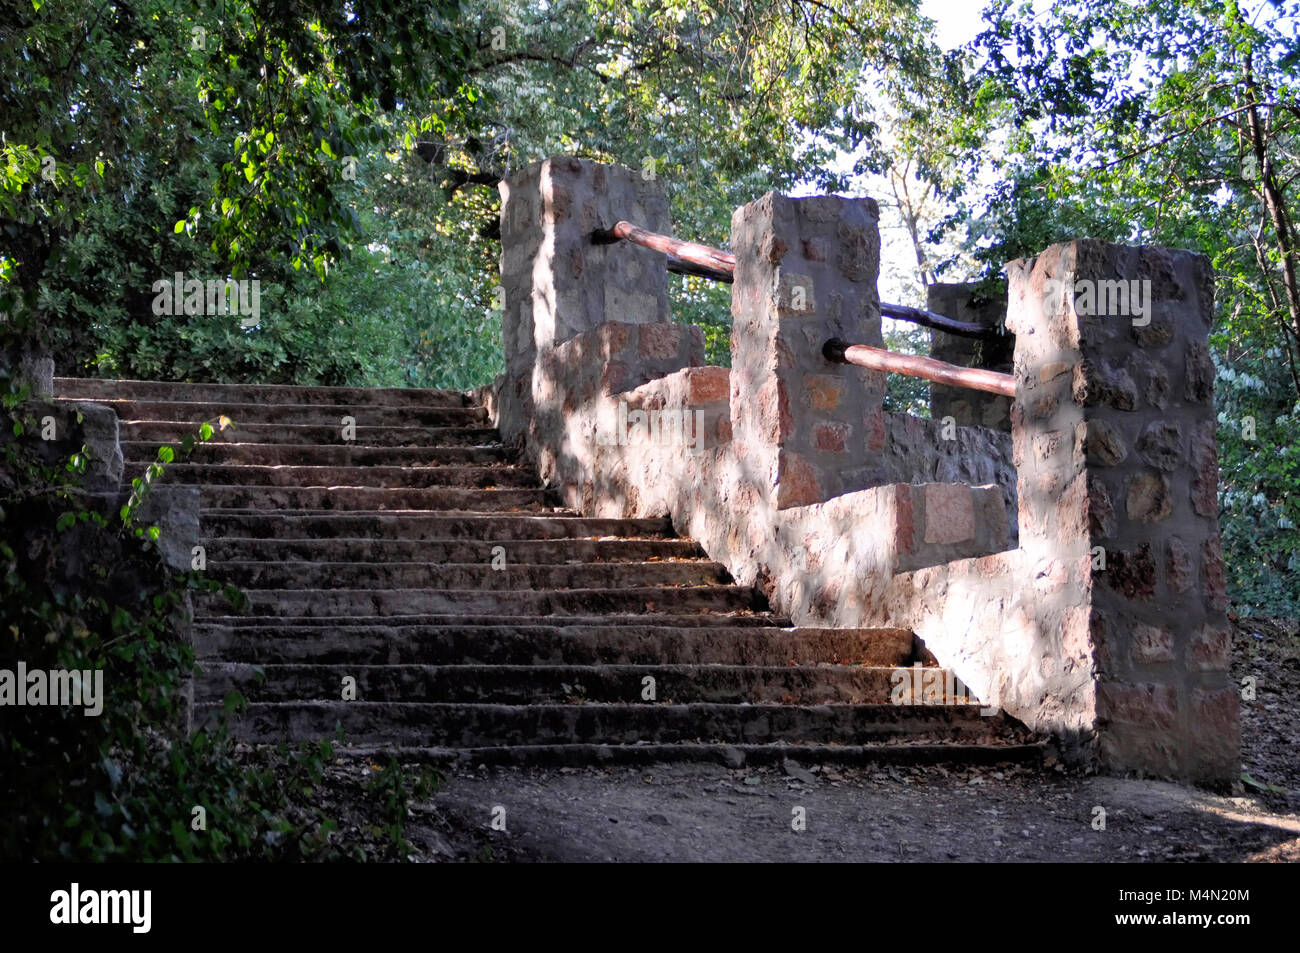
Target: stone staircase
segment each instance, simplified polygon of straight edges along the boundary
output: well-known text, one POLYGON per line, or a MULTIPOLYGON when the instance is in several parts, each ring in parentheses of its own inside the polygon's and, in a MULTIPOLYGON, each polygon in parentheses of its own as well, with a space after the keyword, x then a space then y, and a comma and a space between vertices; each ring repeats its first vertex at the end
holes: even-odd
POLYGON ((128 478, 141 472, 158 450, 223 414, 235 423, 168 470, 168 481, 200 486, 201 526, 209 575, 244 588, 252 605, 235 615, 224 600, 207 596, 196 608, 195 639, 202 672, 195 691, 197 722, 213 719, 227 693, 237 690, 250 702, 233 727, 251 744, 343 736, 345 749, 362 755, 383 746, 423 759, 507 763, 640 762, 703 758, 731 763, 781 761, 983 762, 1037 759, 1042 746, 1005 715, 981 716, 978 705, 891 704, 897 668, 926 662, 926 653, 908 630, 799 628, 771 612, 754 590, 739 586, 691 540, 676 537, 668 520, 587 518, 566 509, 500 442, 484 411, 460 393, 435 390, 185 384, 60 378, 57 399, 104 403, 117 410, 128 478), (344 440, 345 417, 355 420, 355 440, 344 440), (343 700, 346 680, 355 680, 355 700, 343 700))

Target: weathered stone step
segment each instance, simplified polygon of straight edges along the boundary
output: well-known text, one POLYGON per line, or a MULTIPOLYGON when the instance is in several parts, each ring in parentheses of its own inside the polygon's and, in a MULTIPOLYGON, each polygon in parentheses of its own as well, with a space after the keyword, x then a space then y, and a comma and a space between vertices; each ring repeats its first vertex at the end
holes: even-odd
MULTIPOLYGON (((327 446, 216 442, 198 442, 188 462, 233 465, 279 466, 444 466, 490 465, 510 462, 512 454, 503 446, 403 447, 358 446, 349 442, 327 446)), ((124 441, 121 448, 128 464, 147 464, 155 461, 163 441, 124 441)), ((179 451, 179 440, 166 443, 179 451)))
POLYGON ((483 407, 454 406, 428 407, 415 406, 389 407, 359 404, 275 404, 97 398, 95 402, 104 404, 114 409, 121 421, 211 421, 222 415, 229 417, 240 430, 248 424, 315 425, 330 428, 340 440, 344 418, 351 417, 359 432, 362 427, 464 427, 481 425, 489 419, 483 407))
POLYGON ((483 489, 440 487, 424 488, 345 486, 280 487, 203 486, 200 496, 201 506, 216 508, 244 508, 274 510, 324 510, 349 511, 402 510, 489 512, 534 511, 557 507, 560 501, 554 491, 543 489, 483 489))
POLYGON ((538 488, 538 478, 530 469, 508 465, 486 466, 433 466, 412 464, 404 466, 316 466, 192 464, 183 463, 166 466, 165 479, 176 484, 296 487, 362 487, 395 488, 458 487, 467 488, 538 488))
POLYGON ((643 665, 304 665, 258 665, 246 663, 205 662, 195 685, 196 701, 219 701, 234 690, 251 702, 340 700, 345 678, 352 678, 356 701, 451 702, 509 704, 590 702, 609 703, 639 703, 652 686, 653 698, 661 703, 687 703, 892 704, 896 685, 911 686, 912 672, 902 668, 834 665, 788 666, 647 664, 643 665))
POLYGON ((468 540, 489 544, 534 540, 562 540, 616 538, 662 538, 675 536, 668 518, 621 519, 578 516, 568 512, 541 515, 513 514, 477 514, 449 515, 424 512, 367 511, 295 513, 281 511, 217 508, 209 503, 201 512, 201 528, 210 537, 249 537, 265 539, 298 539, 310 537, 323 539, 468 540))
MULTIPOLYGON (((232 730, 237 738, 254 743, 331 739, 341 727, 343 742, 365 744, 429 745, 455 747, 554 744, 720 743, 743 744, 786 742, 859 744, 867 740, 925 737, 935 741, 977 741, 1014 733, 1004 716, 981 717, 979 706, 818 705, 676 704, 536 704, 522 705, 340 701, 252 703, 232 719, 232 730)), ((222 707, 212 703, 195 705, 197 723, 206 724, 222 707)))
POLYGON ((744 665, 767 666, 812 665, 827 662, 849 665, 895 666, 911 664, 918 657, 915 639, 907 629, 792 628, 767 615, 699 616, 590 616, 567 619, 490 617, 471 620, 447 617, 413 617, 407 620, 368 620, 354 624, 338 619, 289 619, 236 617, 202 620, 195 626, 195 651, 200 658, 258 663, 365 664, 583 665, 614 664, 647 665, 744 665))
POLYGON ((367 620, 350 615, 331 616, 327 614, 300 616, 284 614, 220 614, 215 612, 201 614, 198 623, 201 627, 220 628, 259 628, 269 632, 279 628, 285 631, 300 629, 305 632, 335 627, 352 627, 371 624, 384 627, 447 626, 455 628, 491 626, 533 626, 548 627, 582 625, 623 627, 630 625, 650 625, 654 627, 727 627, 752 626, 785 629, 794 629, 791 620, 771 613, 747 608, 728 612, 676 614, 669 613, 657 614, 649 621, 640 613, 552 614, 530 616, 514 614, 476 613, 469 619, 460 614, 396 614, 367 620))
POLYGON ((622 745, 582 744, 528 745, 464 748, 395 746, 335 745, 335 753, 341 757, 373 761, 377 755, 392 756, 405 763, 524 766, 645 765, 688 762, 722 764, 734 768, 746 765, 780 765, 787 761, 811 765, 967 765, 1040 764, 1050 748, 1046 743, 993 739, 977 744, 894 739, 872 744, 812 744, 802 743, 734 744, 630 744, 622 745))
MULTIPOLYGON (((332 446, 429 447, 449 447, 499 445, 499 433, 495 428, 470 426, 462 427, 375 426, 358 424, 354 441, 344 441, 342 427, 311 424, 245 423, 214 432, 212 441, 251 442, 290 445, 332 446)), ((123 420, 119 426, 121 438, 132 442, 151 441, 179 442, 188 434, 197 434, 201 421, 123 420)))
POLYGON ((433 389, 249 384, 221 384, 75 378, 58 377, 54 381, 55 391, 59 396, 84 400, 118 399, 273 404, 354 404, 360 406, 464 407, 468 405, 467 395, 458 391, 433 389))
POLYGON ((214 561, 209 557, 206 568, 213 578, 244 587, 264 589, 417 589, 421 588, 495 590, 507 597, 521 590, 574 589, 615 589, 635 587, 694 587, 730 582, 730 577, 723 565, 706 560, 552 565, 507 564, 499 570, 487 563, 457 564, 412 562, 214 561))
MULTIPOLYGON (((255 589, 248 591, 250 613, 292 616, 343 615, 374 617, 392 615, 479 613, 528 615, 622 613, 666 613, 723 612, 764 608, 752 588, 717 585, 679 588, 633 587, 622 589, 581 589, 502 592, 489 590, 387 589, 255 589)), ((229 603, 219 594, 203 594, 196 601, 202 614, 229 612, 229 603)))
POLYGON ((243 537, 214 536, 204 540, 208 563, 213 565, 233 560, 307 560, 331 562, 405 562, 490 564, 499 548, 509 565, 520 564, 551 565, 705 558, 704 550, 692 539, 509 539, 505 541, 336 538, 267 539, 243 537))

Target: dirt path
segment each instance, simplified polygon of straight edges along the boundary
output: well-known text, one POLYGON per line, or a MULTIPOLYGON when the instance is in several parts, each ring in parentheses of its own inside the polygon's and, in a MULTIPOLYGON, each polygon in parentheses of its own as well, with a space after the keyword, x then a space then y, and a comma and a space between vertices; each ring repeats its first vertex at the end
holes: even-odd
POLYGON ((1103 778, 1081 778, 1009 768, 949 772, 939 768, 859 769, 731 769, 706 765, 668 765, 645 769, 489 769, 452 775, 430 805, 438 815, 465 832, 474 828, 494 859, 574 861, 1234 861, 1264 858, 1275 847, 1300 859, 1300 816, 1272 813, 1250 798, 1224 798, 1167 783, 1103 778), (489 829, 497 807, 505 807, 505 832, 489 829), (1105 809, 1106 830, 1092 828, 1097 806, 1105 809), (806 829, 792 829, 798 808, 803 808, 806 829))

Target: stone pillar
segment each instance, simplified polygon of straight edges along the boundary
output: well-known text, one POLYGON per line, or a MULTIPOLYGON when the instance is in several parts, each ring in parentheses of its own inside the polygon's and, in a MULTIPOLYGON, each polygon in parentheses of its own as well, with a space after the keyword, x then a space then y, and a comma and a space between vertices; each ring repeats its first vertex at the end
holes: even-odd
POLYGON ((1212 365, 1206 340, 1212 315, 1213 275, 1207 258, 1183 251, 1079 241, 1051 247, 1035 259, 1008 264, 1010 283, 1009 327, 1016 334, 1013 439, 1019 486, 1020 544, 1038 593, 1023 630, 1027 665, 1043 679, 1042 690, 1059 700, 1102 768, 1189 778, 1232 780, 1239 771, 1238 697, 1228 677, 1230 643, 1216 502, 1217 467, 1212 365))
POLYGON ((537 355, 609 320, 638 324, 669 321, 664 255, 626 242, 600 246, 591 244, 592 233, 623 218, 652 231, 670 233, 669 205, 661 184, 626 168, 567 157, 556 157, 532 164, 501 183, 501 278, 504 295, 503 334, 507 377, 501 392, 499 416, 503 438, 512 442, 523 434, 532 415, 537 355))
POLYGON ((20 342, 13 342, 0 345, 0 370, 6 372, 15 388, 28 387, 27 397, 31 399, 49 399, 53 397, 54 361, 48 352, 41 348, 20 342))
POLYGON ((879 267, 878 207, 874 200, 825 197, 795 199, 770 192, 732 215, 731 245, 737 259, 732 298, 733 329, 731 415, 736 448, 778 509, 821 502, 843 493, 887 483, 878 455, 884 446, 883 375, 827 361, 821 352, 825 340, 835 336, 851 343, 882 346, 877 280, 879 267))
MULTIPOLYGON (((1010 398, 971 389, 930 384, 930 417, 937 420, 952 416, 958 426, 978 426, 1010 432, 1010 398)), ((930 329, 930 357, 958 366, 980 368, 1006 373, 1012 372, 1015 337, 1009 333, 983 339, 968 338, 930 329)), ((961 321, 979 324, 991 329, 1000 327, 1006 314, 1006 299, 977 299, 973 296, 974 284, 931 284, 927 290, 927 310, 961 321)))

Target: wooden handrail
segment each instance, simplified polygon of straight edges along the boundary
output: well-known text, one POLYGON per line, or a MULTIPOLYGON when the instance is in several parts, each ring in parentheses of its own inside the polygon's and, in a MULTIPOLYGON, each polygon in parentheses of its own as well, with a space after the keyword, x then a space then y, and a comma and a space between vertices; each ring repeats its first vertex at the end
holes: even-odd
POLYGON ((609 244, 622 240, 627 240, 662 253, 698 269, 695 273, 720 280, 733 281, 735 262, 734 254, 704 245, 684 241, 649 231, 626 221, 618 221, 610 229, 599 229, 592 235, 593 244, 609 244))
POLYGON ((1011 375, 982 369, 961 367, 927 357, 901 354, 865 345, 851 345, 838 339, 830 339, 824 344, 823 353, 829 361, 851 364, 874 370, 885 371, 928 380, 945 385, 979 390, 1014 398, 1016 393, 1015 378, 1011 375))
MULTIPOLYGON (((729 283, 734 281, 735 256, 730 252, 652 232, 626 221, 619 221, 607 229, 597 229, 592 236, 593 244, 609 244, 624 240, 661 252, 667 256, 667 271, 698 276, 729 283)), ((997 331, 980 324, 960 321, 926 310, 881 302, 880 309, 882 316, 913 323, 957 336, 979 338, 992 337, 997 331)))

